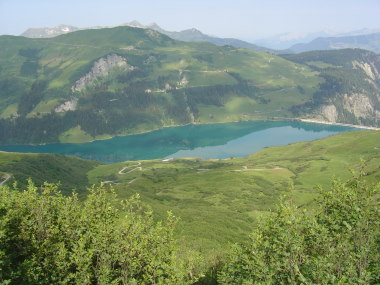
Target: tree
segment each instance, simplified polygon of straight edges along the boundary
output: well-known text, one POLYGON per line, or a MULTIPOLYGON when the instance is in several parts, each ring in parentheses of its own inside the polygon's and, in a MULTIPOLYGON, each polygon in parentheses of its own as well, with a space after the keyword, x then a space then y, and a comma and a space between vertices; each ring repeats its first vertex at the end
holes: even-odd
POLYGON ((344 183, 335 179, 330 190, 321 192, 317 202, 318 206, 315 214, 311 211, 302 210, 294 205, 291 200, 283 200, 277 211, 261 224, 257 228, 251 236, 249 243, 244 245, 234 245, 218 277, 220 284, 378 284, 380 280, 380 216, 378 194, 379 184, 372 186, 365 184, 361 176, 344 183))
POLYGON ((38 190, 31 181, 25 192, 5 187, 0 190, 0 284, 186 284, 191 282, 187 276, 185 266, 176 257, 176 246, 173 233, 177 219, 169 212, 166 221, 158 222, 153 221, 152 212, 141 204, 138 195, 120 203, 112 189, 107 189, 103 186, 91 188, 86 200, 80 201, 75 193, 69 197, 61 195, 56 185, 46 184, 38 190))

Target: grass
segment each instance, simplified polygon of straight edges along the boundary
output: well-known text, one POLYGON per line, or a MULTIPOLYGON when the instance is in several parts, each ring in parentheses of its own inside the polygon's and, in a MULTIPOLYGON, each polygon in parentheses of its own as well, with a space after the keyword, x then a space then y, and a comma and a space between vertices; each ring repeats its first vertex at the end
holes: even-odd
POLYGON ((17 113, 18 104, 10 104, 12 105, 8 105, 3 111, 0 116, 0 118, 7 118, 13 115, 16 115, 17 113))
POLYGON ((87 172, 100 164, 99 162, 80 159, 72 156, 67 156, 47 154, 30 154, 12 153, 0 152, 0 172, 12 174, 12 179, 7 182, 8 186, 17 181, 20 188, 26 186, 28 178, 32 179, 37 186, 41 185, 46 181, 53 183, 60 183, 62 192, 69 195, 74 188, 83 196, 86 192, 86 188, 89 184, 87 177, 87 172))
POLYGON ((102 181, 113 181, 115 189, 122 199, 139 192, 144 202, 150 204, 158 217, 164 217, 166 211, 170 210, 181 219, 180 233, 184 236, 184 243, 188 246, 209 252, 225 247, 230 242, 241 241, 254 227, 258 217, 270 213, 280 196, 286 193, 292 195, 299 205, 309 206, 316 194, 315 186, 319 184, 327 188, 333 177, 348 179, 351 175, 349 169, 359 167, 361 159, 368 162, 367 168, 369 172, 367 179, 372 182, 380 181, 380 150, 376 148, 380 139, 380 132, 358 131, 338 135, 315 141, 268 148, 246 158, 221 160, 175 159, 165 162, 161 160, 140 161, 141 165, 136 162, 127 162, 99 166, 88 172, 89 183, 98 183, 102 181), (125 174, 117 173, 126 166, 125 174))
POLYGON ((70 129, 63 133, 59 136, 59 141, 62 143, 81 143, 90 141, 94 139, 92 136, 83 131, 80 127, 81 126, 77 126, 75 127, 70 129))
POLYGON ((257 224, 261 217, 269 215, 282 195, 289 195, 302 207, 313 207, 313 200, 318 192, 316 185, 328 188, 334 176, 345 181, 352 176, 350 169, 356 170, 363 164, 367 180, 371 183, 377 183, 380 179, 380 131, 353 131, 309 142, 296 143, 285 146, 267 148, 245 158, 204 160, 195 158, 189 158, 166 160, 159 159, 116 163, 108 165, 67 156, 44 154, 25 154, 0 152, 0 173, 8 173, 13 176, 8 185, 16 180, 23 186, 29 176, 39 185, 45 181, 62 183, 62 189, 65 194, 75 187, 83 199, 86 194, 86 186, 103 182, 109 183, 116 191, 120 199, 125 199, 138 192, 143 202, 152 207, 156 219, 163 219, 169 210, 181 219, 176 233, 182 247, 199 251, 205 258, 223 253, 230 243, 243 241, 257 224))

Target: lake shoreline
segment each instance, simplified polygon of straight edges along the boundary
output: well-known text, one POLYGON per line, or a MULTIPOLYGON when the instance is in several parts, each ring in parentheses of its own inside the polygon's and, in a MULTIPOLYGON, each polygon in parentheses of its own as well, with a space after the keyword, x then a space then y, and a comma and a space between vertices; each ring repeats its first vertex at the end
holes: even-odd
POLYGON ((326 121, 317 120, 313 119, 306 119, 298 118, 300 119, 295 119, 302 122, 311 123, 321 124, 337 126, 342 126, 356 128, 361 129, 374 130, 379 131, 380 129, 380 128, 367 126, 350 124, 340 123, 334 123, 326 121))
MULTIPOLYGON (((326 121, 313 119, 299 118, 285 118, 275 117, 277 118, 265 119, 246 120, 242 121, 240 120, 224 122, 207 122, 203 123, 199 122, 195 122, 181 125, 182 124, 177 124, 168 126, 164 126, 160 128, 157 128, 150 130, 127 134, 123 134, 106 137, 99 139, 95 139, 87 141, 79 142, 55 142, 51 143, 31 144, 15 144, 13 145, 36 146, 42 146, 52 144, 72 144, 70 145, 80 144, 91 143, 99 141, 103 141, 111 139, 118 137, 124 137, 145 134, 152 132, 157 131, 168 128, 181 127, 192 125, 206 125, 235 123, 244 122, 256 122, 254 121, 271 122, 286 121, 290 122, 295 121, 314 124, 319 124, 335 126, 351 127, 353 128, 371 130, 379 131, 380 128, 360 125, 347 124, 343 123, 334 123, 326 121)), ((11 145, 0 145, 0 147, 6 147, 11 145)))
POLYGON ((318 139, 338 133, 352 131, 357 129, 345 126, 336 126, 302 121, 293 119, 283 120, 275 117, 271 120, 257 120, 212 124, 188 124, 184 126, 162 128, 156 131, 147 132, 143 135, 118 136, 108 140, 100 140, 95 143, 60 143, 34 146, 28 145, 13 145, 6 147, 0 147, 1 151, 23 153, 47 153, 65 155, 74 155, 86 159, 97 160, 106 163, 112 163, 124 161, 147 160, 174 157, 197 157, 205 159, 216 158, 245 157, 266 147, 277 146, 318 139))
MULTIPOLYGON (((343 123, 334 123, 326 121, 310 119, 296 118, 278 118, 274 119, 262 119, 252 120, 240 121, 240 120, 224 122, 207 122, 203 123, 197 122, 180 125, 181 124, 166 126, 146 131, 144 131, 128 134, 111 136, 103 139, 96 139, 85 142, 80 143, 89 143, 98 141, 102 141, 118 137, 130 136, 144 134, 160 130, 167 128, 179 127, 193 125, 204 125, 221 124, 234 123, 245 122, 264 121, 262 122, 273 121, 275 122, 280 121, 296 121, 308 123, 336 126, 352 127, 352 128, 372 130, 380 130, 380 128, 360 125, 347 124, 343 123)), ((66 143, 69 144, 78 144, 76 143, 66 143)), ((60 141, 56 143, 61 143, 60 141)), ((39 145, 44 145, 43 143, 39 145)))

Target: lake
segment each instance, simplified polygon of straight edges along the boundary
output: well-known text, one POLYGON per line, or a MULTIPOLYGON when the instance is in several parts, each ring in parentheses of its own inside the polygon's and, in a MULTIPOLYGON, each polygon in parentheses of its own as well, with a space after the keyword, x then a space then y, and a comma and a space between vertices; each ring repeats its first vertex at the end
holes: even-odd
POLYGON ((250 121, 244 122, 202 125, 190 125, 166 128, 146 133, 135 135, 115 137, 111 139, 78 144, 67 144, 59 143, 33 146, 29 145, 0 146, 0 150, 11 152, 36 153, 49 153, 73 155, 83 158, 97 160, 107 163, 111 163, 129 160, 143 160, 161 158, 172 158, 187 157, 214 158, 244 157, 266 147, 284 145, 296 142, 315 140, 335 134, 356 129, 351 127, 327 125, 292 121, 250 121))

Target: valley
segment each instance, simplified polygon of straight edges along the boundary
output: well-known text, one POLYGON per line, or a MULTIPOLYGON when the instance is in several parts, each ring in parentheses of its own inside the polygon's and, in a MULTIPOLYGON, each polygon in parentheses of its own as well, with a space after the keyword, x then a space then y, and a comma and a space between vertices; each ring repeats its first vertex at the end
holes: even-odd
POLYGON ((313 201, 318 192, 316 186, 329 187, 331 179, 335 177, 344 180, 351 177, 350 169, 356 170, 364 163, 365 178, 370 183, 374 183, 380 179, 379 131, 354 131, 308 142, 301 142, 283 146, 266 148, 252 155, 242 158, 215 159, 183 158, 130 161, 108 164, 84 160, 73 157, 45 154, 17 154, 0 152, 1 171, 8 173, 23 186, 29 176, 40 186, 44 181, 54 182, 61 181, 65 193, 70 193, 69 187, 75 188, 82 198, 86 196, 86 186, 103 183, 114 188, 119 198, 124 199, 138 193, 144 203, 151 206, 157 219, 163 219, 169 210, 182 219, 176 232, 184 247, 206 252, 208 256, 227 248, 227 243, 241 241, 254 227, 260 216, 270 215, 282 194, 291 195, 300 207, 313 208, 313 201))

